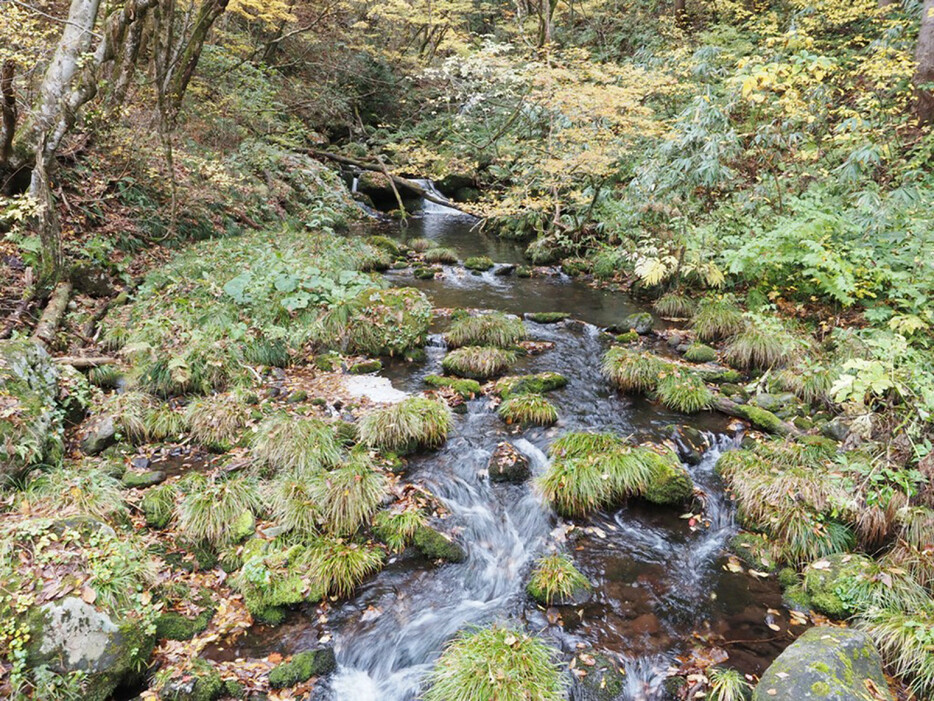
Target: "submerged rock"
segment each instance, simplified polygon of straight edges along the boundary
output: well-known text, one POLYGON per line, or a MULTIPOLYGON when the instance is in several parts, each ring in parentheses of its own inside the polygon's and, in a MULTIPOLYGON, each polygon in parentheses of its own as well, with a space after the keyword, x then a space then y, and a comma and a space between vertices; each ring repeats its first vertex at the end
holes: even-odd
POLYGON ((883 673, 881 657, 866 633, 850 629, 827 627, 816 627, 808 630, 776 659, 763 675, 753 694, 753 701, 856 701, 862 699, 893 701, 883 673))
POLYGON ((489 462, 488 469, 489 477, 492 482, 502 482, 519 483, 523 482, 531 476, 528 458, 511 444, 507 442, 500 442, 495 449, 489 462))
POLYGON ((104 701, 116 687, 138 673, 153 648, 154 638, 146 633, 139 621, 129 620, 118 622, 105 613, 76 597, 69 597, 58 601, 44 605, 31 614, 29 619, 30 641, 27 651, 27 660, 30 665, 47 665, 58 673, 67 674, 80 671, 87 675, 84 697, 87 701, 104 701))
POLYGON ((0 341, 0 480, 21 475, 38 462, 55 462, 62 451, 61 432, 61 418, 56 410, 58 371, 47 352, 37 344, 27 341, 0 341))

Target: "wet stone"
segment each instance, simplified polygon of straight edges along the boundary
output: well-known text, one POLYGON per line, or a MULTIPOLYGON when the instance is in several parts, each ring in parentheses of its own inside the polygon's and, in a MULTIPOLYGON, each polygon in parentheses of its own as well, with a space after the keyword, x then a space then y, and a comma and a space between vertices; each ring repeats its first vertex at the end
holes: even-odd
POLYGON ((521 483, 528 479, 531 475, 528 459, 511 444, 506 442, 501 442, 497 446, 490 459, 488 467, 488 472, 491 482, 498 482, 521 483))

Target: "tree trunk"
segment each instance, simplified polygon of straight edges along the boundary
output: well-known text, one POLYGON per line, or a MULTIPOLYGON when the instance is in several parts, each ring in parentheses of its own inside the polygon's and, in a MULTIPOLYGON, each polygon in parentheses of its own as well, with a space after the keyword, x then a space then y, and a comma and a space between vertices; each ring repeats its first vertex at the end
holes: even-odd
POLYGON ((167 93, 170 98, 172 114, 177 114, 185 93, 199 61, 207 36, 215 21, 227 8, 228 0, 204 0, 198 11, 193 27, 191 36, 185 45, 177 62, 178 68, 175 72, 167 93))
POLYGON ((917 68, 913 80, 916 90, 916 111, 920 121, 925 124, 934 123, 934 0, 925 0, 922 11, 922 18, 916 54, 917 68))
POLYGON ((15 65, 12 60, 6 59, 0 67, 0 168, 4 167, 9 161, 11 157, 17 114, 16 101, 13 86, 13 82, 15 71, 15 65))

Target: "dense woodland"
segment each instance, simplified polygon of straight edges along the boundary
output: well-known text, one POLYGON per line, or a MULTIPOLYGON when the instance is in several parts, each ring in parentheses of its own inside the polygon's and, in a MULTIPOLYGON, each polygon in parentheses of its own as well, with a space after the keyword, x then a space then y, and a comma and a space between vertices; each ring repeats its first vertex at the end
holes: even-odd
MULTIPOLYGON (((592 699, 802 700, 805 682, 814 698, 931 701, 934 691, 934 0, 383 0, 0 0, 0 697, 15 699, 427 699, 433 701, 592 699), (434 493, 430 467, 479 416, 496 419, 505 439, 489 438, 479 484, 532 498, 549 529, 514 576, 513 609, 470 621, 438 642, 406 693, 328 682, 348 669, 346 621, 358 594, 401 563, 425 576, 454 577, 479 557, 451 492, 434 493), (601 646, 569 623, 586 600, 612 605, 603 570, 582 555, 606 518, 640 509, 670 516, 676 533, 714 532, 714 488, 729 504, 728 540, 713 552, 712 569, 776 591, 764 635, 779 647, 747 664, 726 636, 696 631, 664 646, 661 680, 633 688, 632 650, 601 646), (614 323, 584 325, 556 294, 553 312, 434 304, 433 290, 467 279, 491 285, 559 284, 631 305, 614 323), (548 356, 585 326, 600 345, 599 356, 582 358, 615 416, 581 419, 567 408, 578 381, 529 363, 548 356), (409 232, 431 213, 427 204, 468 215, 473 238, 522 251, 522 263, 500 261, 409 232), (684 438, 714 449, 697 427, 710 419, 730 438, 708 486, 684 438), (312 631, 289 649, 253 655, 222 654, 295 628, 312 631), (354 394, 361 378, 384 388, 428 367, 419 391, 354 394), (617 430, 629 411, 645 411, 660 428, 617 430)), ((364 620, 390 612, 365 602, 364 620)))

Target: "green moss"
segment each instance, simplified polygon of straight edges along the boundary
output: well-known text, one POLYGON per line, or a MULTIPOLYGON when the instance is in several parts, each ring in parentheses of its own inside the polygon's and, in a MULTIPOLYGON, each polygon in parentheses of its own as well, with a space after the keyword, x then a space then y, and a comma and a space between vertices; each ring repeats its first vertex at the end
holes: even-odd
POLYGON ((821 697, 829 695, 831 688, 829 684, 825 682, 819 681, 813 683, 811 687, 811 693, 817 697, 821 697))
POLYGON ((519 266, 516 270, 516 276, 520 278, 529 278, 533 277, 533 271, 529 267, 523 266, 519 266))
POLYGON ((491 258, 484 256, 477 256, 468 258, 464 262, 464 267, 470 270, 477 271, 485 271, 491 269, 495 265, 491 258))
POLYGON ((812 605, 811 599, 806 592, 802 584, 796 584, 785 589, 783 593, 783 602, 789 609, 805 612, 811 609, 812 605))
POLYGON ((778 574, 778 580, 781 586, 786 588, 797 585, 801 582, 800 581, 797 571, 793 568, 789 567, 783 567, 778 574))
POLYGON ((213 609, 206 609, 195 618, 191 619, 174 612, 163 612, 156 621, 156 635, 158 639, 166 639, 179 641, 188 640, 204 631, 207 627, 214 613, 213 609))
POLYGON ((709 346, 699 343, 693 343, 687 350, 684 355, 685 359, 691 362, 701 363, 714 362, 717 358, 717 354, 715 350, 709 346))
POLYGON ((642 496, 647 500, 653 503, 665 505, 671 505, 685 502, 693 493, 693 483, 687 472, 677 461, 670 459, 660 459, 654 461, 656 465, 653 475, 642 496))
POLYGON ((432 387, 439 388, 447 388, 452 390, 465 399, 471 399, 479 395, 481 391, 481 384, 475 380, 440 376, 436 375, 430 375, 425 378, 425 383, 432 387))
POLYGON ((165 480, 165 475, 162 471, 153 470, 142 472, 132 472, 128 471, 123 474, 122 479, 123 486, 127 488, 145 488, 157 485, 165 480))
POLYGON ((737 404, 735 408, 740 417, 748 421, 757 428, 766 432, 779 434, 784 432, 784 425, 781 419, 771 412, 767 410, 751 405, 741 405, 737 404))
POLYGON ((186 681, 178 683, 171 679, 165 681, 159 691, 159 699, 166 701, 214 701, 222 696, 226 688, 225 684, 219 673, 207 662, 199 658, 195 658, 185 673, 186 681))
POLYGON ((629 344, 634 343, 639 340, 640 336, 636 331, 632 330, 624 333, 619 334, 614 337, 617 342, 625 344, 629 344))
POLYGON ((423 280, 434 279, 436 275, 436 270, 432 268, 422 267, 416 267, 413 272, 413 274, 416 279, 423 280))
POLYGON ((527 592, 534 600, 543 605, 548 606, 555 604, 561 605, 573 603, 579 603, 590 593, 591 585, 587 579, 575 566, 572 560, 568 556, 560 554, 553 554, 545 557, 538 561, 531 574, 527 587, 527 592))
POLYGON ((467 555, 463 548, 439 532, 428 526, 422 526, 415 531, 413 539, 415 545, 423 555, 431 559, 440 559, 454 563, 459 563, 466 560, 467 555))
POLYGON ((504 399, 513 396, 524 394, 544 394, 567 386, 567 379, 559 373, 549 371, 533 375, 509 376, 497 380, 493 388, 493 392, 504 399))
POLYGON ((534 322, 542 324, 550 324, 562 321, 568 318, 569 314, 561 312, 536 312, 525 314, 526 318, 534 322))
POLYGON ((356 375, 367 374, 380 371, 383 367, 381 361, 377 359, 371 359, 353 364, 348 369, 348 373, 356 375))
POLYGON ((291 687, 317 676, 325 675, 336 669, 336 662, 333 650, 329 647, 316 650, 309 650, 295 654, 290 661, 280 664, 269 672, 268 680, 271 687, 275 689, 291 687))

